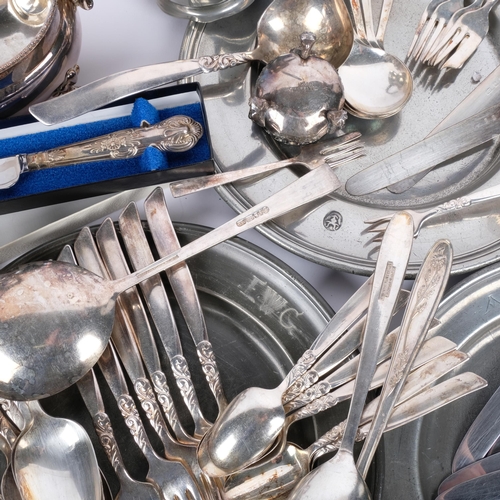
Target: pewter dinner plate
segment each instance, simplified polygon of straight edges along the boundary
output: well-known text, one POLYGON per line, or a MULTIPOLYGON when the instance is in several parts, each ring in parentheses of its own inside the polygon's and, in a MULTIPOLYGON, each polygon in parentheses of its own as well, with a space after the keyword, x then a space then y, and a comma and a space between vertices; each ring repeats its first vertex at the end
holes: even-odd
POLYGON ((488 387, 450 404, 415 422, 385 434, 382 447, 378 450, 375 498, 380 500, 402 498, 406 500, 431 500, 435 498, 439 484, 450 474, 453 457, 464 435, 490 397, 500 385, 500 371, 498 367, 498 353, 500 349, 500 264, 495 264, 473 274, 454 287, 447 295, 438 310, 436 317, 442 324, 432 331, 434 335, 442 335, 456 342, 460 349, 470 355, 470 359, 449 376, 471 370, 488 381, 488 387))
MULTIPOLYGON (((297 359, 323 329, 333 312, 321 296, 306 282, 285 264, 254 245, 236 238, 206 251, 190 260, 189 264, 198 291, 221 374, 224 389, 229 400, 249 386, 276 387, 297 359)), ((76 389, 73 385, 68 390, 42 401, 42 405, 51 415, 68 417, 78 421, 87 429, 94 443, 101 466, 116 496, 117 490, 116 479, 97 441, 90 418, 76 389)), ((146 465, 128 431, 109 391, 103 390, 106 408, 112 420, 123 457, 133 477, 144 478, 146 465)), ((199 399, 207 417, 213 421, 216 415, 216 407, 200 368, 195 350, 174 299, 172 297, 172 307, 176 316, 186 357, 188 361, 199 399)), ((290 437, 299 444, 307 445, 346 416, 347 407, 343 404, 339 409, 324 413, 315 418, 300 422, 292 427, 290 437)), ((12 268, 29 261, 55 259, 64 245, 72 243, 76 237, 75 233, 46 244, 24 255, 8 266, 12 268)), ((206 233, 208 228, 187 224, 176 224, 181 246, 206 233)), ((188 413, 180 411, 180 416, 189 427, 188 413)), ((169 376, 168 361, 163 357, 162 362, 169 376)), ((170 384, 175 398, 175 382, 170 384)), ((150 437, 153 443, 159 445, 154 435, 150 437)))
MULTIPOLYGON (((340 189, 331 197, 297 211, 258 229, 267 237, 291 251, 323 265, 350 272, 369 274, 373 271, 376 253, 369 234, 363 234, 364 221, 405 208, 426 209, 477 189, 500 183, 497 152, 490 147, 441 166, 404 194, 395 195, 386 190, 362 197, 352 197, 340 189)), ((341 167, 337 172, 343 183, 356 172, 422 139, 476 87, 478 78, 484 78, 500 63, 500 8, 496 7, 490 17, 490 32, 477 51, 462 69, 440 73, 434 68, 416 73, 412 98, 400 114, 386 120, 363 120, 349 117, 346 131, 359 130, 363 134, 367 152, 366 158, 341 167)), ((290 153, 277 145, 262 130, 248 119, 248 101, 260 67, 256 63, 250 67, 242 66, 197 77, 202 87, 215 159, 219 169, 225 171, 271 162, 290 153)), ((414 246, 409 269, 409 275, 415 275, 428 249, 437 238, 446 237, 452 241, 455 251, 453 273, 470 272, 500 259, 500 232, 498 212, 484 207, 463 213, 466 220, 458 220, 458 216, 436 219, 436 224, 424 228, 414 246)), ((252 6, 236 16, 207 25, 191 23, 186 32, 181 53, 181 58, 192 58, 204 55, 251 50, 255 43, 255 26, 270 0, 256 0, 252 6)), ((220 195, 236 211, 244 210, 277 191, 300 175, 299 171, 287 169, 257 180, 240 182, 231 186, 219 188, 220 195)), ((395 0, 384 44, 388 52, 404 59, 427 0, 395 0)), ((374 11, 379 13, 377 1, 374 11)))

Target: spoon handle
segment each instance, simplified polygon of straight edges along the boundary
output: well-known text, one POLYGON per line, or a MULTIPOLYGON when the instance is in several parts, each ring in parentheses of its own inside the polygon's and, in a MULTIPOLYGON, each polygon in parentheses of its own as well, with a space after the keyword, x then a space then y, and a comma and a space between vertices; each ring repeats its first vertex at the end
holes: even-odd
POLYGON ((115 292, 119 293, 158 273, 174 266, 205 250, 258 225, 284 214, 309 202, 323 197, 339 187, 340 183, 337 177, 328 166, 326 165, 308 173, 291 184, 260 203, 206 234, 177 251, 134 273, 113 282, 115 292))
POLYGON ((361 350, 360 361, 353 395, 348 416, 346 429, 340 450, 352 453, 358 426, 377 361, 377 355, 391 319, 398 294, 404 278, 413 240, 413 223, 410 215, 404 212, 398 212, 390 221, 382 241, 373 277, 373 282, 361 350))
POLYGON ((393 4, 393 0, 384 0, 383 2, 380 16, 376 34, 376 38, 377 44, 381 47, 383 47, 384 39, 387 26, 390 14, 393 4))
POLYGON ((450 242, 446 240, 441 240, 435 243, 427 255, 423 263, 413 286, 409 302, 403 318, 399 336, 393 354, 388 374, 382 390, 379 404, 371 428, 358 459, 357 466, 361 475, 366 478, 367 472, 379 441, 397 399, 426 335, 432 319, 436 311, 445 289, 451 269, 453 254, 450 242))
MULTIPOLYGON (((228 403, 223 388, 213 348, 208 336, 208 331, 196 288, 187 263, 181 263, 173 270, 167 270, 167 275, 187 326, 196 347, 198 356, 202 369, 211 391, 215 398, 220 412, 224 410, 228 403)), ((180 245, 168 211, 162 188, 156 188, 144 202, 144 208, 154 242, 160 258, 180 249, 180 245)))

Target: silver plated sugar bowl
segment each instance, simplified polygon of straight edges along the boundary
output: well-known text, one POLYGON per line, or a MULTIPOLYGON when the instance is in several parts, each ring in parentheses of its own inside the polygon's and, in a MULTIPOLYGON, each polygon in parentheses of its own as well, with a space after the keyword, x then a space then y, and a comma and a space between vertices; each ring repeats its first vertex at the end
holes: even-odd
POLYGON ((92 0, 0 0, 0 119, 13 115, 27 113, 28 106, 70 89, 75 82, 78 69, 76 64, 81 44, 81 32, 77 12, 77 6, 89 10, 92 6, 92 0))

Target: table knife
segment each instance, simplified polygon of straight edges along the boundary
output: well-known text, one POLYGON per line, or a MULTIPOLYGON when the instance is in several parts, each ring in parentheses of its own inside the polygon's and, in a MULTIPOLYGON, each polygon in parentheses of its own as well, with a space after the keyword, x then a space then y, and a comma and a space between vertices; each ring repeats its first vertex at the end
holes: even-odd
POLYGON ((485 457, 500 435, 500 387, 494 393, 476 418, 465 435, 455 454, 452 466, 452 472, 455 472, 472 463, 485 457))
POLYGON ((438 496, 435 500, 493 500, 499 498, 500 482, 500 471, 496 471, 470 480, 460 484, 446 491, 438 496))
POLYGON ((0 159, 0 189, 5 189, 14 185, 18 180, 21 174, 31 171, 106 160, 128 159, 141 155, 147 147, 152 146, 164 152, 184 152, 194 147, 203 134, 203 127, 189 116, 177 115, 150 126, 146 121, 142 127, 125 129, 105 135, 68 145, 41 152, 21 154, 11 157, 0 159))
POLYGON ((487 457, 471 464, 461 469, 447 477, 441 484, 438 490, 438 494, 441 494, 450 489, 460 484, 475 478, 481 476, 500 470, 500 453, 487 457))
POLYGON ((424 171, 445 161, 465 153, 473 148, 489 142, 500 135, 500 104, 496 104, 472 116, 395 154, 372 165, 349 178, 346 183, 346 191, 354 196, 366 195, 424 171))
MULTIPOLYGON (((500 65, 486 78, 463 100, 431 131, 428 137, 437 133, 491 106, 493 106, 500 101, 500 65)), ((403 193, 412 187, 430 171, 433 167, 430 169, 408 178, 393 185, 388 187, 388 190, 396 194, 403 193)))

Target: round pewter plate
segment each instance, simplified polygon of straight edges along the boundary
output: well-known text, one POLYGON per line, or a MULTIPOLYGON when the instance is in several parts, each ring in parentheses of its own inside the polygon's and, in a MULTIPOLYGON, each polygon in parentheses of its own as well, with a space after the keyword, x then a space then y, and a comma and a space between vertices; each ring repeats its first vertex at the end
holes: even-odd
MULTIPOLYGON (((306 282, 285 264, 259 248, 241 239, 235 238, 206 251, 188 261, 198 291, 226 396, 231 399, 247 387, 256 386, 271 388, 278 385, 295 362, 324 328, 333 313, 322 297, 306 282)), ((90 417, 76 387, 72 386, 59 394, 40 401, 50 415, 74 419, 85 427, 93 441, 100 465, 112 488, 114 498, 118 490, 116 478, 97 440, 90 417)), ((127 469, 134 478, 144 480, 147 470, 147 466, 126 427, 110 392, 103 382, 101 386, 107 412, 111 419, 127 469)), ((195 349, 172 293, 168 290, 184 350, 203 412, 211 422, 216 416, 216 407, 201 370, 195 349)), ((305 446, 346 417, 346 405, 339 405, 338 409, 323 413, 317 417, 299 422, 290 429, 290 439, 305 446)), ((30 261, 56 259, 63 246, 74 242, 77 232, 46 244, 22 256, 7 267, 11 269, 30 261)), ((180 243, 184 245, 206 233, 209 229, 189 224, 175 224, 180 243)), ((181 420, 189 430, 190 421, 187 411, 183 411, 166 357, 161 349, 160 355, 181 420)), ((151 434, 152 445, 158 445, 158 440, 151 434)))
MULTIPOLYGON (((500 183, 498 168, 498 151, 490 147, 448 163, 433 171, 406 193, 395 195, 386 190, 357 198, 350 196, 341 188, 331 196, 258 228, 262 233, 288 250, 320 264, 341 270, 367 275, 373 271, 376 253, 369 234, 363 233, 366 220, 389 214, 403 208, 426 209, 476 190, 500 183)), ((349 116, 346 131, 358 130, 363 133, 367 158, 342 166, 337 172, 342 184, 356 172, 426 137, 475 87, 478 76, 485 78, 500 63, 500 7, 491 12, 489 35, 462 69, 441 73, 431 68, 415 74, 414 92, 408 104, 397 116, 383 120, 362 120, 349 116)), ((215 161, 221 171, 234 170, 275 161, 292 153, 281 148, 248 118, 248 100, 260 68, 257 63, 197 77, 203 92, 215 161)), ((500 230, 498 213, 484 206, 433 220, 433 224, 425 227, 415 242, 409 268, 409 276, 415 275, 432 242, 444 237, 451 240, 455 253, 453 273, 470 272, 500 259, 500 230)), ((205 55, 251 50, 255 44, 255 26, 270 0, 256 0, 248 9, 236 16, 209 24, 190 23, 185 36, 180 58, 193 58, 205 55)), ((236 211, 241 212, 295 180, 302 173, 298 170, 285 169, 266 177, 219 188, 220 195, 236 211)), ((408 2, 397 0, 393 7, 384 44, 386 50, 404 60, 427 0, 408 2)), ((379 12, 379 2, 375 1, 374 12, 379 12)))
POLYGON ((451 472, 452 460, 463 437, 481 410, 500 384, 500 371, 498 367, 498 353, 500 349, 500 264, 495 264, 473 274, 458 284, 448 293, 438 309, 436 317, 441 323, 431 334, 444 336, 454 341, 460 350, 470 355, 470 359, 449 375, 471 371, 485 378, 488 383, 487 387, 450 404, 417 421, 385 434, 383 444, 377 455, 377 483, 374 498, 379 500, 400 498, 403 491, 405 500, 430 500, 435 499, 439 485, 451 472))

